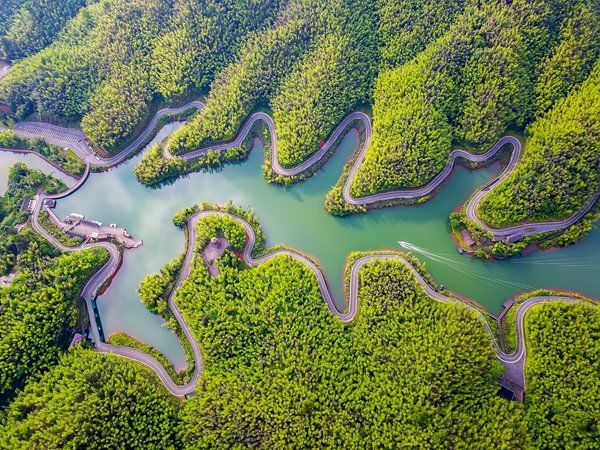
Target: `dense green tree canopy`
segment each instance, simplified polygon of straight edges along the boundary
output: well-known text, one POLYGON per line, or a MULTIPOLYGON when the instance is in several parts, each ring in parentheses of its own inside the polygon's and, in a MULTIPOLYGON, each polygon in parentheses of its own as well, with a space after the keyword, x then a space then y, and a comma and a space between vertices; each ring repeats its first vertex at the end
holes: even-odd
MULTIPOLYGON (((426 183, 442 168, 452 147, 462 145, 481 153, 507 130, 519 130, 545 113, 585 80, 599 55, 599 6, 596 0, 518 0, 511 2, 456 0, 438 1, 288 0, 232 1, 200 0, 148 1, 100 0, 82 5, 74 1, 54 24, 62 30, 47 47, 16 64, 7 79, 0 84, 0 95, 21 119, 34 112, 40 117, 69 122, 79 121, 95 146, 112 153, 127 143, 159 99, 174 100, 210 87, 205 108, 167 142, 173 154, 181 154, 234 136, 248 114, 260 107, 272 111, 279 137, 280 155, 283 166, 294 166, 312 155, 345 115, 359 107, 373 105, 374 139, 351 190, 354 196, 426 183), (65 26, 64 22, 79 11, 65 26)), ((165 161, 157 150, 148 155, 137 177, 149 183, 218 161, 239 158, 243 152, 236 151, 192 165, 177 160, 165 161)), ((29 3, 7 2, 7 23, 11 23, 29 3)), ((64 6, 36 1, 49 17, 64 6)))
POLYGON ((78 325, 78 316, 77 304, 80 293, 88 279, 107 261, 108 254, 102 249, 90 250, 58 257, 58 252, 48 243, 26 226, 18 232, 15 226, 24 224, 28 217, 28 213, 21 211, 21 204, 24 199, 33 197, 40 187, 52 192, 63 189, 62 183, 37 171, 28 170, 23 164, 17 164, 10 170, 8 191, 0 200, 0 276, 16 270, 16 276, 7 287, 0 288, 0 401, 4 401, 31 378, 36 378, 55 364, 68 342, 71 329, 78 325))
POLYGON ((558 39, 560 24, 573 14, 574 1, 553 2, 540 0, 533 2, 519 1, 509 2, 480 2, 467 8, 444 35, 429 45, 412 60, 394 69, 381 73, 376 85, 373 112, 374 126, 372 144, 352 186, 353 194, 359 196, 396 188, 420 186, 432 179, 443 167, 453 146, 462 144, 477 152, 483 152, 509 128, 521 128, 535 111, 534 87, 540 74, 541 61, 549 56, 558 39))
POLYGON ((600 188, 600 70, 600 62, 597 62, 593 71, 585 82, 565 98, 558 101, 553 109, 532 124, 528 131, 528 136, 524 149, 523 159, 507 179, 485 196, 480 208, 480 217, 491 225, 501 227, 530 220, 541 221, 569 217, 582 207, 600 188))
MULTIPOLYGON (((212 279, 201 260, 196 261, 189 281, 179 289, 176 300, 202 346, 205 369, 198 395, 186 402, 182 415, 181 437, 184 445, 199 448, 242 446, 345 447, 381 446, 393 442, 400 446, 443 447, 464 442, 474 446, 505 445, 518 446, 522 439, 521 430, 510 419, 519 416, 518 407, 496 396, 498 388, 494 381, 501 368, 494 359, 489 340, 479 320, 465 308, 432 302, 417 285, 408 269, 397 262, 372 263, 362 271, 359 312, 355 323, 345 325, 331 314, 321 297, 314 277, 307 267, 288 257, 277 257, 253 269, 244 269, 232 252, 228 251, 219 263, 220 275, 212 279)), ((199 237, 212 236, 216 229, 230 239, 239 251, 245 240, 235 238, 242 229, 230 219, 208 217, 201 222, 199 237)))
POLYGON ((112 356, 101 355, 91 350, 78 348, 64 356, 58 364, 38 381, 30 383, 8 408, 4 425, 0 423, 0 441, 9 448, 17 449, 36 448, 174 448, 177 425, 177 402, 147 371, 135 363, 112 356))
POLYGON ((526 397, 526 418, 530 432, 531 446, 535 448, 593 448, 600 441, 600 418, 598 413, 600 405, 600 382, 598 376, 600 372, 600 312, 597 306, 586 304, 569 305, 562 303, 539 306, 527 313, 526 322, 527 356, 526 375, 528 393, 526 397))
MULTIPOLYGON (((33 112, 43 118, 69 122, 82 120, 82 127, 94 145, 105 151, 114 152, 125 143, 148 112, 150 101, 159 94, 168 99, 203 88, 212 80, 216 71, 231 58, 245 34, 262 26, 263 22, 268 22, 278 11, 278 1, 257 2, 184 0, 179 1, 145 0, 98 0, 81 9, 78 15, 71 20, 49 47, 14 65, 8 78, 0 89, 0 94, 14 110, 19 119, 33 112), (179 52, 183 45, 187 50, 179 52)), ((67 2, 74 9, 77 2, 67 2)))
POLYGON ((35 53, 51 43, 63 27, 85 4, 95 0, 30 0, 23 2, 3 1, 0 11, 6 14, 4 23, 0 23, 0 59, 17 60, 35 53), (14 9, 13 15, 9 10, 18 3, 22 4, 19 9, 14 9))
POLYGON ((297 165, 317 150, 320 144, 344 116, 361 105, 371 103, 373 85, 383 54, 389 54, 388 43, 395 48, 403 47, 403 55, 394 56, 396 61, 408 59, 424 46, 427 39, 431 39, 448 27, 461 2, 418 2, 393 6, 390 1, 372 2, 361 0, 300 1, 291 0, 287 6, 281 20, 265 31, 252 37, 242 50, 240 55, 217 79, 211 88, 206 107, 190 124, 173 136, 168 145, 174 153, 184 153, 220 140, 231 138, 237 131, 244 119, 253 109, 265 104, 273 109, 279 140, 281 161, 284 166, 297 165), (397 8, 408 16, 400 22, 392 20, 397 8), (401 44, 418 35, 419 42, 408 48, 401 44), (439 30, 434 33, 417 33, 424 25, 439 30), (421 23, 408 19, 409 14, 425 18, 421 23))
POLYGON ((46 176, 38 171, 30 170, 23 164, 16 164, 9 170, 8 187, 6 193, 0 197, 0 276, 7 274, 18 265, 18 255, 25 252, 33 242, 39 243, 43 246, 45 255, 53 254, 52 247, 39 240, 34 232, 26 228, 20 232, 16 230, 27 221, 28 213, 20 209, 25 199, 31 199, 35 196, 37 189, 44 188, 47 192, 54 193, 66 188, 59 180, 46 176))
POLYGON ((27 267, 22 269, 9 286, 0 290, 0 302, 3 306, 0 315, 0 395, 4 396, 23 384, 30 377, 36 377, 56 363, 61 352, 69 344, 70 328, 78 325, 77 303, 79 295, 88 279, 106 262, 108 256, 104 250, 89 250, 78 253, 65 255, 55 259, 44 258, 37 245, 33 245, 25 252, 18 256, 28 261, 27 267))
MULTIPOLYGON (((527 356, 527 398, 525 406, 499 398, 495 379, 502 370, 491 349, 490 340, 479 318, 463 305, 432 302, 405 265, 393 260, 370 262, 360 272, 358 314, 353 322, 345 325, 332 314, 323 301, 313 274, 306 266, 288 256, 279 256, 250 269, 238 259, 247 239, 243 227, 228 217, 211 215, 199 221, 197 254, 189 278, 178 291, 176 300, 202 347, 204 370, 196 393, 180 407, 146 368, 135 363, 81 348, 69 352, 44 374, 31 379, 6 410, 0 422, 0 441, 10 448, 153 447, 161 448, 314 447, 358 448, 391 446, 430 448, 466 447, 493 448, 591 447, 598 437, 597 413, 599 397, 597 345, 599 328, 597 307, 591 304, 555 304, 538 306, 526 315, 527 356), (211 278, 199 253, 213 236, 225 236, 232 245, 217 262, 220 275, 211 278)), ((143 296, 154 299, 154 309, 167 294, 180 258, 165 268, 157 280, 143 284, 143 296)), ((122 334, 119 342, 150 350, 122 334)), ((177 221, 182 224, 194 209, 180 214, 177 221)))

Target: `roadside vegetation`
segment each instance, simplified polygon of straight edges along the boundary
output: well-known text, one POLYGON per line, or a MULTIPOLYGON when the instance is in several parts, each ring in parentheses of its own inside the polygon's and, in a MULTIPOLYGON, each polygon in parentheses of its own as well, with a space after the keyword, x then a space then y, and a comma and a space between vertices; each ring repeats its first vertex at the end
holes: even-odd
MULTIPOLYGON (((0 94, 20 120, 34 112, 43 120, 55 120, 65 123, 79 122, 94 146, 108 152, 116 152, 143 119, 151 100, 158 96, 171 100, 205 88, 213 80, 215 73, 240 47, 242 36, 268 23, 277 12, 278 1, 223 1, 179 0, 168 2, 157 0, 99 0, 86 3, 76 16, 65 25, 50 45, 15 64, 0 88, 0 94)), ((52 2, 36 7, 50 14, 59 7, 52 2)), ((69 14, 82 1, 60 3, 69 3, 69 14)), ((61 17, 67 19, 66 11, 61 17)))
POLYGON ((526 372, 527 387, 526 406, 526 419, 531 431, 530 438, 532 448, 592 448, 600 441, 600 426, 598 414, 600 403, 600 383, 597 376, 600 371, 600 311, 597 306, 587 303, 580 303, 572 305, 561 303, 538 305, 525 316, 527 353, 526 372))
POLYGON ((171 378, 178 384, 183 384, 182 373, 178 373, 175 369, 174 365, 157 349, 149 345, 143 343, 126 333, 121 332, 111 334, 107 342, 113 345, 128 347, 139 350, 155 358, 165 369, 171 378))
MULTIPOLYGON (((165 143, 175 156, 234 137, 249 114, 260 109, 273 114, 283 166, 297 166, 315 152, 343 117, 355 109, 373 110, 374 140, 350 189, 354 196, 425 184, 442 169, 452 148, 460 146, 482 153, 504 133, 526 129, 532 141, 514 177, 489 197, 481 212, 493 223, 562 216, 561 208, 574 209, 599 188, 592 169, 598 165, 594 135, 576 138, 585 127, 594 130, 598 124, 595 102, 596 70, 592 70, 600 53, 600 7, 595 0, 520 0, 509 2, 458 0, 397 2, 392 0, 314 0, 206 1, 202 0, 148 1, 101 0, 83 5, 58 2, 44 14, 62 17, 51 26, 60 30, 46 47, 17 62, 0 86, 0 96, 21 119, 35 113, 38 118, 68 123, 79 122, 95 147, 114 153, 136 132, 154 102, 169 102, 207 91, 206 106, 165 143), (556 145, 543 145, 548 138, 556 145), (521 188, 535 185, 531 192, 521 188)), ((150 151, 135 172, 141 182, 152 185, 186 172, 208 168, 246 157, 252 138, 241 147, 222 153, 210 152, 194 161, 165 158, 159 148, 150 151)), ((7 4, 6 24, 10 25, 20 9, 32 6, 15 0, 7 4)), ((346 213, 337 189, 329 198, 329 209, 346 213)), ((269 176, 269 180, 291 182, 280 177, 269 176)))
POLYGON ((72 329, 78 327, 79 323, 78 301, 79 295, 88 279, 101 268, 108 258, 107 253, 101 249, 87 250, 54 258, 45 257, 42 246, 35 244, 18 256, 21 262, 19 271, 8 287, 0 288, 0 302, 2 309, 0 316, 0 386, 0 396, 5 397, 24 385, 31 378, 35 379, 58 362, 59 357, 69 344, 72 329))
MULTIPOLYGON (((548 65, 548 72, 557 62, 542 63, 552 57, 554 48, 561 43, 560 33, 563 22, 567 27, 581 14, 574 1, 545 1, 484 2, 467 7, 447 32, 414 58, 402 65, 380 74, 375 89, 373 112, 374 127, 372 144, 352 186, 352 195, 359 196, 398 188, 424 185, 443 168, 452 148, 459 144, 481 154, 509 129, 522 129, 536 114, 535 89, 543 69, 548 65)), ((585 61, 574 78, 562 70, 561 75, 549 75, 547 79, 565 77, 562 88, 565 94, 586 76, 597 53, 593 44, 580 50, 572 59, 585 61)), ((539 87, 540 94, 555 90, 548 79, 539 87)), ((590 2, 586 13, 598 18, 597 4, 590 2)), ((591 30, 583 40, 598 42, 598 37, 591 30)), ((563 42, 569 38, 566 30, 563 42)))
POLYGON ((0 442, 10 448, 174 448, 177 428, 178 407, 177 402, 149 372, 136 363, 83 348, 77 348, 62 357, 59 363, 40 379, 27 385, 5 412, 0 428, 0 442))
MULTIPOLYGON (((472 313, 461 307, 434 303, 422 292, 406 268, 397 263, 372 263, 362 271, 359 314, 353 324, 345 325, 333 316, 322 299, 314 276, 307 267, 289 257, 278 256, 254 268, 245 268, 229 249, 218 262, 221 275, 213 279, 199 258, 193 267, 191 276, 178 291, 176 300, 202 346, 205 368, 200 390, 204 393, 187 401, 182 412, 181 438, 185 447, 244 446, 375 446, 390 442, 421 446, 438 446, 461 442, 478 446, 493 442, 518 445, 523 437, 509 418, 519 415, 518 407, 499 398, 494 380, 501 370, 493 356, 488 338, 480 322, 472 313), (425 353, 421 344, 425 341, 432 343, 425 353)), ((209 216, 200 222, 199 236, 213 236, 216 230, 231 241, 236 252, 243 250, 237 237, 241 227, 229 217, 209 216)))
MULTIPOLYGON (((528 394, 525 406, 499 398, 496 378, 502 371, 480 319, 470 310, 458 304, 432 302, 403 263, 391 260, 370 262, 360 272, 358 316, 347 325, 334 316, 323 301, 314 275, 306 266, 288 256, 278 256, 251 269, 239 259, 246 243, 245 229, 233 218, 214 214, 199 220, 196 253, 190 276, 177 291, 175 300, 202 347, 204 369, 196 395, 179 404, 143 365, 78 347, 65 355, 56 350, 43 368, 30 363, 26 367, 28 381, 20 392, 14 392, 0 423, 0 439, 12 448, 102 446, 116 447, 205 448, 240 446, 275 446, 360 448, 390 445, 444 448, 451 446, 528 448, 585 445, 597 441, 597 360, 593 345, 597 312, 596 305, 547 305, 531 311, 526 318, 528 354, 528 394), (220 275, 211 278, 199 252, 215 235, 226 237, 232 245, 217 262, 220 275), (557 339, 556 326, 565 332, 557 339)), ((48 293, 68 295, 78 281, 69 268, 87 271, 79 258, 90 251, 62 255, 55 266, 64 264, 65 272, 40 271, 48 276, 20 298, 44 298, 45 320, 58 321, 60 317, 73 317, 74 311, 49 302, 48 293), (58 279, 67 283, 59 289, 50 288, 58 279)), ((177 276, 180 256, 139 290, 154 313, 166 310, 164 299, 177 276)), ((228 203, 220 209, 242 215, 257 229, 259 252, 265 240, 255 216, 228 203)), ((164 357, 123 334, 111 336, 111 342, 148 351, 169 367, 164 357)), ((215 207, 205 203, 179 212, 173 222, 183 227, 194 212, 215 207)), ((6 328, 5 308, 0 316, 0 329, 6 328)), ((0 294, 23 285, 18 279, 0 294)), ((33 341, 20 339, 21 348, 34 346, 33 341)))
POLYGON ((40 211, 38 215, 38 221, 41 226, 52 236, 58 241, 64 245, 72 247, 76 247, 84 243, 84 239, 83 238, 76 236, 71 237, 58 228, 55 223, 50 220, 48 211, 40 211))
POLYGON ((32 199, 35 195, 38 188, 44 188, 46 192, 53 193, 59 192, 66 188, 61 181, 45 175, 37 170, 30 170, 24 164, 18 163, 9 170, 8 188, 5 194, 0 197, 0 276, 6 275, 18 266, 19 255, 25 252, 32 243, 42 244, 46 249, 48 254, 55 254, 50 245, 46 245, 41 243, 35 232, 25 226, 29 216, 28 212, 20 210, 24 199, 32 199))
POLYGON ((586 81, 565 98, 557 101, 554 107, 529 127, 523 159, 507 179, 488 193, 480 204, 479 211, 481 219, 491 226, 499 228, 530 221, 535 222, 568 218, 583 207, 600 189, 600 119, 600 60, 586 81))
POLYGON ((67 172, 76 176, 80 176, 84 173, 85 165, 83 162, 75 153, 68 149, 46 143, 43 139, 29 140, 17 136, 11 131, 0 131, 0 147, 10 149, 30 150, 38 153, 67 172))
POLYGON ((272 109, 277 131, 281 162, 286 167, 298 165, 315 152, 343 117, 360 106, 372 102, 373 85, 382 61, 380 48, 390 45, 403 48, 403 56, 395 56, 395 60, 402 61, 411 57, 424 46, 428 38, 434 37, 447 27, 463 1, 430 2, 426 1, 398 6, 388 0, 373 2, 361 0, 310 2, 293 0, 288 3, 281 20, 265 31, 250 38, 238 57, 219 75, 211 87, 205 110, 169 140, 168 145, 172 152, 181 154, 220 141, 229 139, 236 133, 246 117, 254 110, 266 104, 272 109), (436 29, 435 33, 424 33, 409 47, 402 46, 425 25, 436 29), (392 18, 397 12, 409 14, 422 19, 397 21, 392 18))
POLYGON ((108 256, 105 251, 96 249, 61 256, 57 250, 33 231, 27 224, 29 213, 21 210, 21 203, 26 198, 33 198, 38 188, 43 188, 49 192, 60 192, 64 187, 60 181, 16 163, 10 170, 8 191, 0 199, 0 277, 11 273, 15 275, 8 286, 0 288, 0 380, 0 405, 10 399, 29 379, 36 379, 55 364, 69 343, 72 330, 79 327, 78 299, 80 293, 88 279, 107 261, 108 256))

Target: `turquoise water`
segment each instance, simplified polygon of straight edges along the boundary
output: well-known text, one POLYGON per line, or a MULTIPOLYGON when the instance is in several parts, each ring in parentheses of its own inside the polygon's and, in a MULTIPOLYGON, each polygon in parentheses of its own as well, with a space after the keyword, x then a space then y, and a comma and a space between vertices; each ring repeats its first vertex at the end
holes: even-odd
POLYGON ((9 170, 16 163, 23 163, 32 168, 37 169, 47 174, 51 174, 62 181, 68 186, 72 186, 76 181, 75 179, 58 170, 41 158, 33 154, 21 154, 4 152, 0 152, 0 195, 2 195, 6 192, 9 170))
MULTIPOLYGON (((184 234, 172 224, 172 217, 178 210, 202 201, 221 203, 231 200, 238 205, 251 208, 261 219, 269 244, 283 243, 313 255, 327 272, 330 283, 341 303, 342 270, 347 254, 356 250, 399 249, 398 239, 434 252, 434 261, 422 254, 417 254, 437 281, 464 296, 475 300, 495 313, 501 311, 503 301, 520 291, 543 287, 575 290, 600 298, 599 258, 600 233, 596 230, 578 244, 570 248, 539 253, 527 257, 501 262, 482 261, 457 252, 450 235, 448 216, 472 191, 499 172, 499 166, 473 171, 459 167, 435 200, 419 206, 389 208, 347 218, 336 218, 325 212, 323 205, 327 191, 335 184, 344 163, 356 145, 356 137, 348 134, 330 161, 312 178, 295 186, 285 187, 266 183, 262 175, 262 147, 257 144, 246 162, 209 173, 195 173, 160 189, 152 189, 139 184, 132 172, 138 161, 138 157, 106 173, 94 174, 76 194, 59 202, 56 213, 61 217, 75 211, 102 222, 124 225, 133 236, 144 241, 143 247, 126 253, 123 267, 109 289, 97 302, 106 333, 123 330, 162 351, 179 367, 185 364, 183 351, 176 337, 161 325, 162 321, 148 312, 140 302, 136 290, 146 274, 159 271, 164 264, 184 250, 184 234)), ((160 139, 180 125, 174 124, 161 130, 160 139)))

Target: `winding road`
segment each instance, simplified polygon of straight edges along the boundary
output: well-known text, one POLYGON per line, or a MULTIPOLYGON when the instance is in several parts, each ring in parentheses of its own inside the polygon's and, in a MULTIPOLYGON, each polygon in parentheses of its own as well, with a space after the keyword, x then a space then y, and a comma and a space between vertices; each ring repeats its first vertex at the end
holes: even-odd
MULTIPOLYGON (((351 193, 351 186, 364 159, 372 138, 372 125, 370 117, 363 112, 357 111, 346 116, 336 127, 322 146, 304 162, 292 168, 285 168, 280 164, 278 156, 278 142, 275 124, 271 116, 263 112, 254 113, 245 121, 234 140, 199 149, 179 156, 171 155, 167 145, 163 147, 164 156, 169 159, 177 157, 187 160, 197 158, 211 151, 220 152, 242 145, 256 123, 262 121, 267 125, 271 140, 271 166, 275 173, 287 177, 292 177, 303 173, 319 163, 334 147, 337 141, 352 124, 361 122, 364 129, 364 138, 358 154, 344 183, 342 194, 345 202, 352 205, 370 206, 383 204, 397 200, 416 200, 432 195, 449 177, 458 161, 463 160, 478 164, 482 164, 492 159, 505 147, 512 147, 510 159, 501 174, 478 191, 469 201, 466 208, 466 216, 481 228, 490 233, 495 241, 518 241, 528 236, 562 230, 568 228, 579 220, 592 209, 600 196, 600 192, 596 193, 582 208, 570 217, 563 220, 521 224, 500 229, 494 229, 481 220, 477 213, 480 202, 491 189, 506 179, 515 167, 522 153, 522 146, 519 140, 511 135, 500 138, 485 154, 474 154, 462 149, 453 150, 450 154, 446 165, 429 183, 420 187, 388 191, 355 198, 351 193)), ((18 122, 12 131, 19 136, 26 138, 41 138, 50 143, 72 149, 89 167, 111 167, 119 164, 133 154, 152 135, 162 117, 180 114, 191 109, 201 110, 205 105, 200 101, 192 101, 180 107, 174 108, 165 108, 158 111, 138 138, 119 153, 109 158, 101 158, 95 154, 86 137, 80 130, 60 127, 42 122, 18 122)), ((0 131, 8 129, 0 126, 0 131)))
MULTIPOLYGON (((459 160, 466 160, 476 164, 481 164, 491 160, 506 146, 511 146, 512 150, 510 158, 502 173, 476 193, 469 202, 466 209, 467 217, 492 235, 494 241, 509 240, 519 240, 527 236, 561 230, 569 227, 582 218, 594 206, 600 194, 596 193, 584 207, 572 216, 564 220, 516 225, 502 229, 493 229, 483 222, 477 215, 478 206, 483 198, 491 189, 509 176, 517 163, 522 152, 522 146, 519 140, 511 135, 500 138, 485 154, 474 154, 462 149, 457 149, 451 152, 447 164, 429 183, 421 187, 395 190, 355 198, 351 194, 351 186, 364 159, 372 138, 372 125, 370 117, 362 112, 354 112, 345 117, 332 132, 324 144, 304 162, 292 168, 285 168, 280 164, 278 156, 278 142, 275 124, 271 116, 263 112, 258 112, 251 115, 244 123, 234 140, 196 150, 179 156, 186 161, 203 155, 210 151, 225 151, 233 147, 240 147, 258 121, 265 122, 269 130, 271 142, 271 166, 275 173, 288 177, 296 176, 310 169, 332 150, 337 141, 352 123, 361 122, 364 128, 364 138, 357 157, 344 184, 342 194, 345 202, 353 205, 370 206, 398 200, 414 200, 429 196, 447 180, 459 160)), ((166 158, 176 158, 169 151, 168 146, 164 146, 163 151, 166 158)))
POLYGON ((554 301, 563 301, 574 302, 580 299, 566 297, 536 297, 528 299, 520 305, 517 315, 517 349, 512 355, 503 352, 497 342, 493 331, 481 310, 470 304, 444 295, 429 284, 417 270, 404 258, 398 254, 376 254, 364 256, 355 261, 350 272, 349 290, 344 311, 338 309, 325 275, 315 263, 300 253, 292 250, 284 249, 274 251, 256 258, 251 255, 256 242, 256 236, 252 227, 244 220, 230 213, 215 211, 202 211, 192 215, 188 221, 188 240, 184 261, 178 278, 168 298, 168 304, 191 346, 194 362, 194 373, 189 382, 184 385, 177 384, 169 375, 163 366, 153 357, 136 349, 108 344, 101 341, 92 303, 96 296, 99 288, 116 273, 120 260, 120 253, 115 245, 105 242, 72 247, 63 245, 47 232, 38 222, 38 215, 41 210, 45 198, 59 198, 65 195, 47 196, 39 194, 36 198, 32 221, 35 230, 62 251, 68 252, 100 247, 106 249, 110 255, 109 261, 88 281, 81 295, 86 301, 94 344, 99 352, 118 355, 141 363, 153 370, 168 390, 173 394, 180 397, 193 393, 204 368, 200 347, 174 300, 177 290, 189 276, 196 252, 198 221, 209 215, 218 214, 226 215, 242 224, 248 237, 243 256, 248 265, 255 266, 279 255, 286 255, 306 265, 315 275, 322 297, 334 315, 344 322, 352 322, 358 309, 359 274, 362 267, 376 260, 394 260, 406 265, 429 297, 440 302, 459 302, 477 314, 490 337, 495 354, 506 369, 504 376, 510 383, 524 389, 525 385, 524 374, 525 349, 523 324, 525 313, 533 306, 543 302, 554 301))
POLYGON ((61 127, 43 122, 17 122, 13 129, 0 126, 0 131, 11 130, 18 136, 28 139, 43 139, 50 144, 56 145, 68 148, 91 167, 112 167, 119 164, 139 150, 143 143, 147 142, 156 129, 161 119, 168 116, 177 115, 192 109, 202 109, 203 103, 199 101, 193 101, 179 107, 173 108, 163 108, 156 113, 140 135, 130 144, 117 154, 108 158, 104 158, 96 155, 85 134, 78 129, 61 127))
MULTIPOLYGON (((240 222, 249 237, 243 255, 248 265, 255 266, 277 255, 286 255, 303 263, 314 273, 324 300, 334 315, 344 322, 351 322, 355 317, 358 306, 359 272, 364 265, 376 260, 395 260, 407 266, 417 281, 432 299, 442 302, 460 302, 441 293, 432 287, 406 259, 396 253, 367 255, 355 261, 350 272, 349 290, 344 311, 338 310, 325 275, 315 263, 298 252, 284 248, 256 258, 251 257, 256 235, 250 225, 237 216, 223 212, 205 211, 194 214, 188 222, 189 239, 184 261, 179 277, 168 298, 168 304, 191 346, 195 364, 193 376, 186 385, 178 385, 155 358, 136 349, 102 343, 94 312, 93 302, 100 287, 115 274, 119 266, 121 255, 115 245, 105 242, 69 247, 60 243, 39 224, 38 217, 46 199, 58 199, 70 195, 85 183, 92 166, 112 166, 121 162, 136 150, 150 136, 163 116, 182 113, 191 108, 199 109, 203 106, 201 102, 192 102, 179 108, 167 108, 159 111, 136 141, 113 157, 104 159, 96 157, 80 131, 43 124, 21 123, 17 125, 17 133, 25 137, 41 137, 52 143, 70 148, 86 161, 86 170, 78 183, 67 191, 56 195, 38 194, 35 199, 32 220, 33 228, 63 252, 79 251, 91 248, 105 248, 110 254, 109 260, 87 283, 82 293, 87 305, 93 339, 98 351, 117 355, 142 363, 154 371, 171 394, 182 397, 195 391, 198 379, 204 369, 200 348, 174 300, 177 289, 188 278, 195 254, 196 242, 196 226, 199 220, 210 214, 225 214, 240 222)), ((332 149, 336 141, 353 122, 362 120, 365 130, 365 138, 360 152, 344 185, 344 199, 350 203, 365 205, 403 198, 418 198, 430 194, 441 185, 450 174, 457 160, 461 158, 480 163, 487 161, 506 145, 513 147, 510 161, 500 176, 484 187, 472 198, 467 207, 469 217, 485 228, 476 215, 477 205, 489 190, 508 176, 520 157, 521 144, 515 137, 504 136, 486 154, 474 155, 463 150, 453 150, 444 169, 427 185, 419 188, 387 192, 359 198, 350 197, 350 184, 363 160, 371 138, 371 120, 363 112, 355 112, 347 117, 338 125, 325 144, 305 162, 293 168, 285 169, 279 163, 277 141, 273 120, 265 113, 254 113, 246 122, 235 140, 183 155, 184 159, 196 158, 210 150, 221 151, 241 144, 257 121, 262 120, 267 123, 272 139, 272 165, 275 172, 285 176, 297 175, 312 167, 332 149)), ((525 384, 523 372, 525 355, 523 320, 527 310, 540 303, 551 301, 579 301, 570 297, 534 297, 523 302, 519 307, 516 321, 518 341, 517 350, 512 354, 505 353, 498 344, 487 320, 481 310, 466 302, 462 303, 477 314, 490 337, 495 354, 506 368, 505 378, 523 389, 525 384)), ((519 232, 524 236, 566 227, 582 217, 596 202, 598 194, 580 211, 565 221, 523 225, 502 230, 487 229, 495 235, 507 237, 519 232)), ((165 157, 172 157, 165 149, 165 157)))

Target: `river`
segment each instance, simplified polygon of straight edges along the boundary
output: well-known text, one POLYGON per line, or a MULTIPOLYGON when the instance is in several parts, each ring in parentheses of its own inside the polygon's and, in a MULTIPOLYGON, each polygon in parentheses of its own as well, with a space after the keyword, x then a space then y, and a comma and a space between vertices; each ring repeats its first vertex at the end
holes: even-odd
MULTIPOLYGON (((439 283, 482 304, 495 314, 501 311, 503 300, 521 291, 539 288, 576 290, 594 297, 600 297, 599 259, 600 232, 594 231, 581 242, 569 248, 549 251, 507 261, 484 261, 465 255, 459 255, 450 236, 448 216, 470 193, 499 172, 499 165, 474 171, 458 167, 438 196, 428 203, 419 206, 388 208, 346 218, 334 218, 323 209, 326 192, 335 184, 344 163, 356 145, 356 137, 351 133, 344 138, 334 157, 314 176, 305 182, 289 187, 267 184, 262 175, 263 150, 260 144, 256 145, 247 161, 212 172, 191 174, 159 189, 148 188, 138 183, 132 172, 140 156, 105 173, 93 174, 78 192, 58 203, 56 211, 61 218, 75 211, 89 218, 123 226, 137 239, 143 239, 142 248, 127 252, 123 266, 107 292, 98 299, 98 306, 105 334, 123 330, 163 352, 178 367, 185 366, 185 357, 177 338, 161 325, 163 321, 148 312, 140 302, 136 290, 146 274, 159 271, 162 266, 184 250, 184 233, 172 224, 172 217, 178 210, 203 201, 222 203, 230 200, 239 205, 251 208, 261 220, 269 245, 282 243, 314 255, 326 272, 339 304, 343 301, 341 295, 343 265, 348 253, 358 250, 400 249, 396 241, 403 240, 432 253, 416 253, 439 283)), ((1 154, 0 189, 5 188, 6 164, 20 158, 33 159, 27 156, 1 154)), ((162 129, 157 139, 162 139, 181 124, 171 124, 162 129)))

